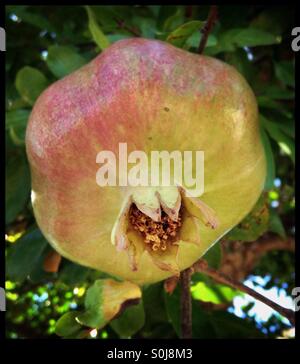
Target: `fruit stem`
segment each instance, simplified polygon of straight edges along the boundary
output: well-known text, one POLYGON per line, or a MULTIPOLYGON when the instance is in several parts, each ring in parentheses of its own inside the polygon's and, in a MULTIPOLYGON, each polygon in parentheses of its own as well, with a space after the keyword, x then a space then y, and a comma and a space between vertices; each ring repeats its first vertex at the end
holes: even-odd
POLYGON ((181 286, 181 338, 185 339, 189 339, 192 338, 192 301, 190 292, 190 288, 191 270, 190 268, 187 269, 181 272, 180 280, 181 286))
POLYGON ((210 9, 207 20, 205 23, 205 24, 201 30, 202 35, 198 49, 198 53, 201 54, 202 54, 205 48, 208 38, 210 32, 211 32, 214 25, 217 19, 218 11, 218 9, 216 5, 212 5, 210 8, 210 9))

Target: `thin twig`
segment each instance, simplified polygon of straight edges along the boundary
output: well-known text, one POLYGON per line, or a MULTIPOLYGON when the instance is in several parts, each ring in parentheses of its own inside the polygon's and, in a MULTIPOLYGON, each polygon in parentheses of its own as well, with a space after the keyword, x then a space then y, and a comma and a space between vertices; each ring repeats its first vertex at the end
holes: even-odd
POLYGON ((198 49, 198 53, 201 54, 202 54, 206 45, 208 38, 209 34, 211 31, 216 21, 218 13, 218 9, 216 5, 212 5, 210 8, 210 9, 207 20, 204 26, 201 30, 202 35, 198 49))
POLYGON ((195 272, 196 271, 204 273, 212 278, 216 281, 223 284, 230 286, 245 293, 264 303, 285 317, 290 321, 292 325, 295 325, 295 314, 292 310, 285 308, 281 306, 250 288, 239 282, 232 279, 226 275, 214 269, 209 267, 206 261, 202 259, 195 263, 193 267, 195 272))
POLYGON ((189 19, 192 18, 193 14, 193 5, 189 5, 185 7, 185 17, 189 19))
POLYGON ((183 339, 187 339, 192 338, 192 304, 190 291, 190 287, 191 269, 189 268, 181 272, 180 283, 181 281, 181 336, 183 339))
POLYGON ((126 25, 124 20, 121 20, 116 18, 114 19, 117 24, 118 24, 119 28, 123 29, 127 31, 137 37, 139 37, 142 35, 138 32, 139 31, 135 29, 126 25))

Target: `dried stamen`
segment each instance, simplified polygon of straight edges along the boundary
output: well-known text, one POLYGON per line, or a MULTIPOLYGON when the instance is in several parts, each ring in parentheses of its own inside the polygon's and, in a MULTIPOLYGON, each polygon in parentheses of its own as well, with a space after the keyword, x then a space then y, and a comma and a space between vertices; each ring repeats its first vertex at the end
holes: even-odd
POLYGON ((172 220, 163 210, 161 216, 161 221, 158 222, 153 220, 138 209, 134 203, 130 209, 129 216, 130 222, 133 228, 137 231, 143 236, 145 244, 146 244, 150 247, 152 251, 166 251, 169 243, 170 244, 176 241, 177 234, 182 224, 181 219, 181 215, 180 210, 177 221, 172 220))

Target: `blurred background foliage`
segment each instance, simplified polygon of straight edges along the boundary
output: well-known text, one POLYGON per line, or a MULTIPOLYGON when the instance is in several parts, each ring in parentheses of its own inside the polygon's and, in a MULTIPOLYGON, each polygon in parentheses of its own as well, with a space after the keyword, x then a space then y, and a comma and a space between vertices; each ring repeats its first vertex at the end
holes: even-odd
MULTIPOLYGON (((197 52, 203 26, 209 10, 209 6, 6 6, 6 32, 7 36, 6 73, 6 247, 7 338, 57 338, 57 333, 64 337, 109 338, 177 338, 180 330, 179 285, 171 296, 165 292, 162 283, 144 287, 142 301, 136 306, 130 306, 117 318, 97 329, 89 328, 78 330, 72 312, 83 308, 87 289, 98 279, 108 277, 103 274, 62 259, 57 272, 45 272, 45 261, 52 250, 36 225, 30 201, 30 176, 25 150, 24 138, 28 116, 37 97, 48 85, 70 73, 91 60, 110 44, 124 38, 139 36, 164 40, 191 52, 197 52), (60 322, 55 331, 57 320, 63 316, 60 322)), ((291 291, 294 285, 294 255, 293 251, 294 225, 294 165, 295 161, 294 118, 294 55, 291 49, 291 30, 294 26, 294 9, 290 6, 225 6, 218 6, 218 20, 209 37, 204 54, 216 57, 236 67, 245 77, 253 89, 258 101, 262 136, 268 161, 268 173, 264 193, 255 208, 243 222, 235 228, 208 252, 206 257, 210 265, 242 281, 284 305, 291 306, 291 291)), ((293 332, 288 321, 240 292, 214 282, 204 275, 197 273, 192 276, 193 318, 193 336, 201 338, 293 337, 293 332)))

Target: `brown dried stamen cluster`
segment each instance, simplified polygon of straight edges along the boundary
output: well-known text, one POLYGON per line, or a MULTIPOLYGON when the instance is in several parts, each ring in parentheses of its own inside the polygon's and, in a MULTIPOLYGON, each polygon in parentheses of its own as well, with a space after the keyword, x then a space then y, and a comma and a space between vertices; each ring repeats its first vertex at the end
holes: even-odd
POLYGON ((144 239, 144 242, 150 246, 153 251, 164 251, 167 249, 167 245, 175 241, 176 236, 182 224, 181 219, 180 212, 177 221, 173 221, 164 211, 162 211, 161 218, 161 222, 155 222, 149 217, 143 213, 133 204, 130 209, 129 217, 132 227, 136 230, 140 232, 144 239))

